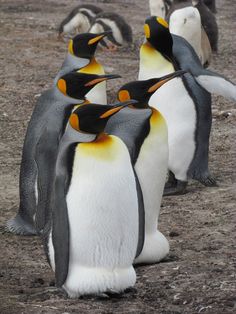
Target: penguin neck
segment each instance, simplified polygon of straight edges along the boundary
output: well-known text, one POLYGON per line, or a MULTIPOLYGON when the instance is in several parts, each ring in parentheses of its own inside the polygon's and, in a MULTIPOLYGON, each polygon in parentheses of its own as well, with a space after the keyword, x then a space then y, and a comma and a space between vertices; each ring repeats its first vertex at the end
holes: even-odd
POLYGON ((105 74, 103 67, 100 63, 98 63, 96 59, 94 58, 96 57, 92 57, 89 63, 84 67, 79 70, 80 73, 84 73, 93 74, 101 75, 105 74))
POLYGON ((72 71, 77 70, 86 66, 90 63, 90 59, 88 58, 81 58, 71 54, 72 53, 68 52, 60 70, 56 76, 54 80, 54 85, 56 85, 59 78, 60 78, 64 75, 72 71))
POLYGON ((53 90, 54 96, 55 99, 66 103, 73 104, 82 104, 84 101, 84 99, 79 99, 73 98, 63 94, 58 88, 57 86, 54 86, 53 90))
POLYGON ((147 42, 141 46, 140 53, 140 62, 139 79, 147 79, 151 77, 150 75, 152 75, 152 77, 161 76, 165 76, 163 75, 169 74, 175 71, 174 63, 166 59, 161 53, 154 48, 147 42))

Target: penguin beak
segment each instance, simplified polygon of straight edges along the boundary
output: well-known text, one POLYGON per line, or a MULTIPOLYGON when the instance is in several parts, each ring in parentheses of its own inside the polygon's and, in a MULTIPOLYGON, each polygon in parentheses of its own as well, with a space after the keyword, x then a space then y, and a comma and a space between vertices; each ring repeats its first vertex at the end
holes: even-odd
POLYGON ((148 93, 152 93, 154 92, 158 89, 163 85, 169 81, 174 78, 182 75, 186 73, 188 71, 181 70, 179 71, 177 71, 167 75, 160 78, 159 78, 158 82, 153 85, 148 89, 148 93))
POLYGON ((92 45, 98 42, 104 38, 106 36, 111 33, 113 32, 109 31, 106 31, 104 32, 103 32, 99 34, 97 34, 97 36, 93 38, 88 41, 88 45, 92 45))
POLYGON ((120 102, 115 104, 112 109, 110 109, 104 113, 99 117, 102 119, 107 118, 113 115, 118 112, 123 108, 135 103, 137 103, 137 101, 132 99, 124 102, 120 102))
POLYGON ((93 86, 101 82, 106 81, 111 79, 120 78, 122 77, 119 75, 113 74, 115 75, 102 75, 97 78, 90 81, 85 84, 84 86, 88 87, 89 86, 93 86))

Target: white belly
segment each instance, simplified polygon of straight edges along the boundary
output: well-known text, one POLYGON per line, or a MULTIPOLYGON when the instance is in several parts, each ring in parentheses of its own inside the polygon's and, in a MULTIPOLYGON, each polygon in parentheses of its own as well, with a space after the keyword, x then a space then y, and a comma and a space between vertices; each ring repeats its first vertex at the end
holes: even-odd
POLYGON ((73 168, 73 173, 69 190, 67 196, 67 202, 70 232, 70 245, 69 268, 68 275, 66 280, 64 286, 68 294, 72 297, 88 293, 96 293, 110 289, 120 291, 135 284, 136 276, 132 264, 136 253, 138 238, 138 206, 136 190, 136 184, 132 168, 128 151, 124 144, 120 140, 116 139, 116 144, 115 158, 109 159, 109 150, 107 160, 93 155, 85 155, 79 145, 76 150, 73 168))
POLYGON ((145 140, 142 146, 140 151, 139 156, 135 165, 135 169, 142 189, 144 201, 145 209, 145 230, 148 234, 156 231, 162 196, 166 178, 168 165, 168 140, 167 127, 162 117, 163 122, 159 125, 151 128, 150 132, 148 136, 145 140))
POLYGON ((149 103, 161 112, 165 118, 168 126, 169 157, 169 168, 175 175, 178 180, 187 181, 187 171, 194 156, 195 150, 195 145, 194 134, 196 127, 196 112, 193 100, 187 93, 185 88, 180 78, 175 78, 160 88, 151 98, 149 103))
POLYGON ((102 82, 93 87, 92 89, 88 94, 87 92, 86 97, 91 103, 102 104, 107 104, 106 84, 106 83, 107 82, 102 82))
POLYGON ((138 263, 150 263, 159 261, 167 255, 169 251, 169 247, 168 242, 164 236, 157 230, 161 201, 167 173, 168 163, 168 141, 167 126, 163 118, 159 113, 157 123, 154 127, 151 122, 151 129, 141 148, 135 167, 136 172, 140 183, 143 195, 145 211, 145 237, 144 246, 141 253, 135 262, 138 263))

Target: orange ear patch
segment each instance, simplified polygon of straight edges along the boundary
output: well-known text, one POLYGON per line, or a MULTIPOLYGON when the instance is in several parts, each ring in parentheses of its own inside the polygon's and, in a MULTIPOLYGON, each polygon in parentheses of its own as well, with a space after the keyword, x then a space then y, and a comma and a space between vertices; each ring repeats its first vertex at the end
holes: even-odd
POLYGON ((147 39, 150 38, 150 28, 148 24, 145 24, 144 27, 144 32, 147 39))
POLYGON ((74 113, 72 114, 71 115, 69 119, 69 122, 72 128, 78 131, 80 130, 79 125, 79 117, 75 114, 74 113))
POLYGON ((118 94, 118 100, 121 102, 123 102, 131 99, 128 90, 120 90, 118 94))
POLYGON ((73 55, 74 55, 73 46, 73 42, 72 38, 69 42, 68 49, 69 52, 73 55))
POLYGON ((67 95, 66 92, 66 81, 63 79, 59 79, 57 83, 57 86, 60 91, 65 95, 67 95))

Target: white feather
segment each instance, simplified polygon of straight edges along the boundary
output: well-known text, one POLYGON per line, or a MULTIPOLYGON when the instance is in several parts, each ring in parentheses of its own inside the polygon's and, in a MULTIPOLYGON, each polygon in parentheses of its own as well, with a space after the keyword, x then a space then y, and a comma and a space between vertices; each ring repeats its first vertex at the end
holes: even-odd
POLYGON ((145 211, 145 237, 144 246, 141 253, 135 261, 135 263, 152 263, 157 262, 164 258, 169 253, 169 245, 167 239, 157 230, 158 220, 160 209, 162 196, 167 173, 168 161, 168 141, 167 126, 163 120, 161 127, 151 126, 150 133, 146 138, 142 146, 136 163, 135 168, 141 187, 143 195, 145 211))
POLYGON ((88 31, 90 27, 90 23, 88 18, 83 14, 79 12, 66 24, 64 25, 63 30, 64 33, 75 33, 73 32, 80 33, 86 32, 88 31))
POLYGON ((165 4, 164 6, 164 1, 162 0, 149 0, 149 4, 150 12, 152 16, 158 16, 164 18, 165 18, 166 13, 165 4))

